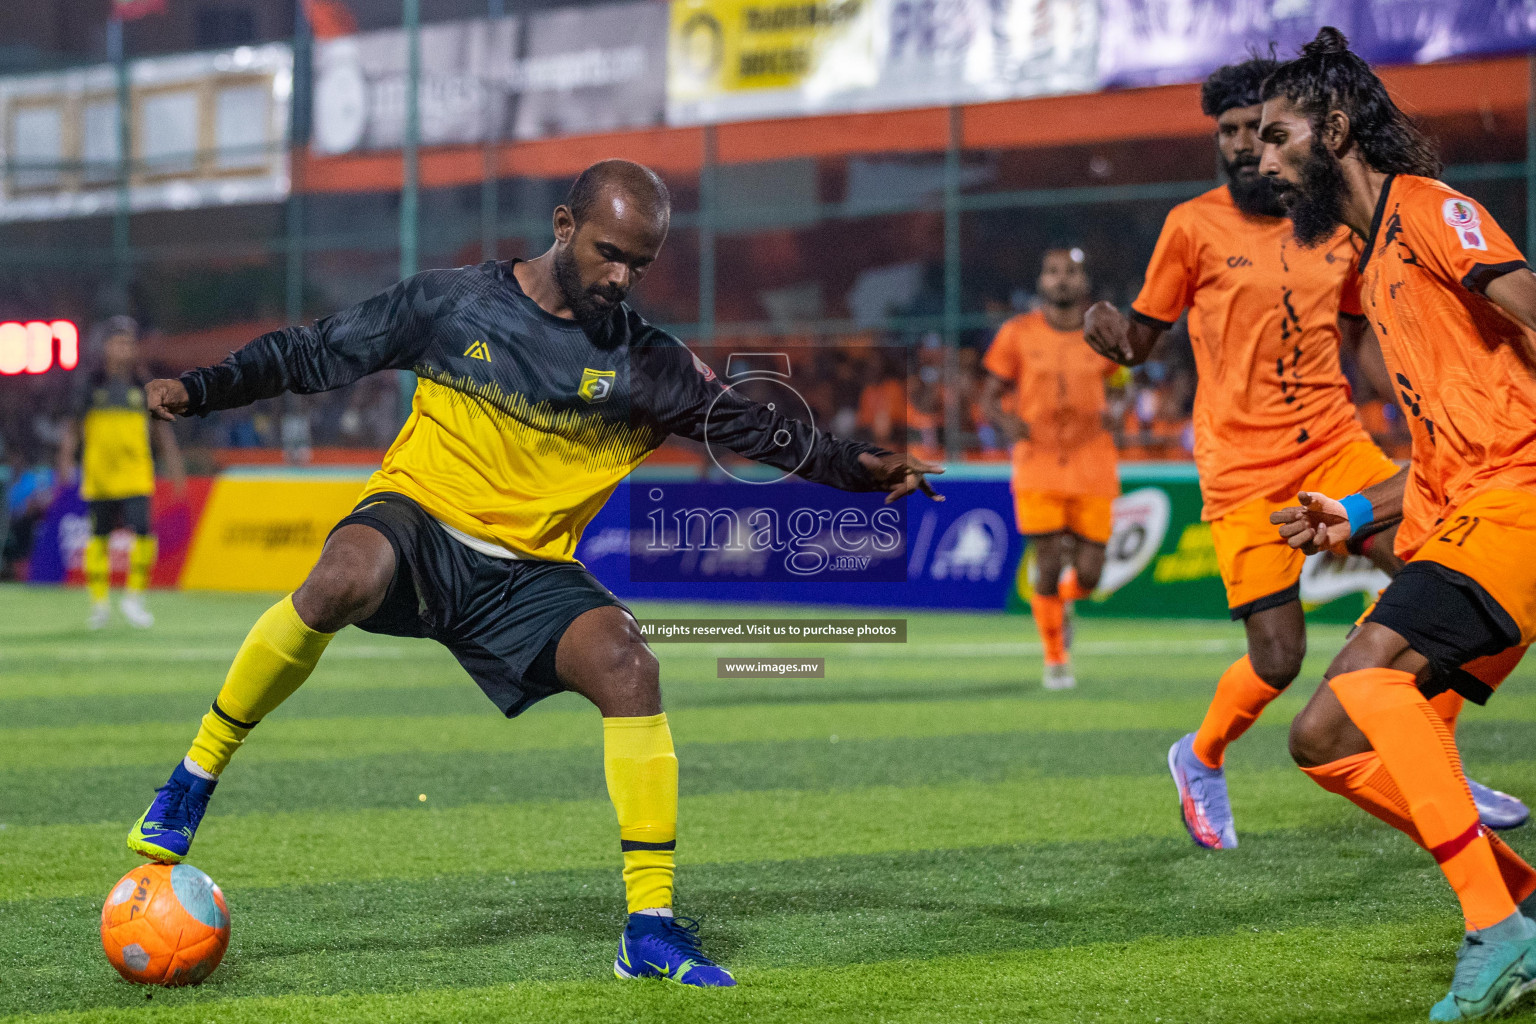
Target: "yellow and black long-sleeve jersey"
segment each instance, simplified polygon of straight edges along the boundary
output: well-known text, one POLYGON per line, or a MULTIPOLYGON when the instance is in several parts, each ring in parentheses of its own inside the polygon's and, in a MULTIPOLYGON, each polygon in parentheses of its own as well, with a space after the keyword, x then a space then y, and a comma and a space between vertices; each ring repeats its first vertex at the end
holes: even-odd
POLYGON ((236 407, 285 392, 312 393, 340 387, 381 369, 412 369, 419 379, 411 414, 363 493, 394 491, 412 498, 441 522, 470 536, 529 557, 570 562, 583 530, 623 478, 671 434, 689 437, 848 491, 879 489, 856 457, 881 449, 831 436, 731 391, 677 339, 649 324, 622 302, 596 330, 550 314, 523 293, 508 261, 423 272, 311 327, 290 327, 261 336, 217 365, 184 373, 193 415, 236 407))
POLYGON ((150 426, 142 380, 138 377, 119 379, 97 372, 85 378, 76 392, 73 412, 79 424, 81 449, 81 496, 89 501, 102 501, 152 495, 155 488, 154 464, 151 451, 150 426))

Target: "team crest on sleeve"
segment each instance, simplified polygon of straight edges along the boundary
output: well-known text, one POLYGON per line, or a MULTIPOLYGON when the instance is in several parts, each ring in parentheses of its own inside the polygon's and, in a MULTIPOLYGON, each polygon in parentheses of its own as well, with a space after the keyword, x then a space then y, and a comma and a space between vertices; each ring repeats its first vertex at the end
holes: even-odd
POLYGON ((584 368, 578 394, 586 401, 594 404, 604 402, 610 398, 614 387, 616 370, 599 370, 584 368))
POLYGON ((1462 248, 1468 249, 1487 250, 1487 245, 1480 228, 1480 216, 1476 207, 1468 200, 1457 197, 1446 199, 1441 210, 1445 221, 1456 233, 1462 248))
POLYGON ((715 379, 715 373, 698 355, 690 352, 694 367, 701 376, 707 381, 711 381, 715 379))

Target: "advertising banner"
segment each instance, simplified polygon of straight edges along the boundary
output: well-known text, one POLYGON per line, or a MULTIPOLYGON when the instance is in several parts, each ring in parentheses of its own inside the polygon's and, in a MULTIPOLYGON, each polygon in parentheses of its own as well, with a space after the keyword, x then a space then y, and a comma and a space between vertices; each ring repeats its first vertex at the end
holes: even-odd
MULTIPOLYGON (((640 2, 551 10, 528 16, 441 22, 420 29, 420 143, 425 146, 460 145, 503 139, 527 139, 614 131, 659 125, 664 117, 667 10, 660 4, 640 2)), ((404 137, 407 48, 404 30, 388 29, 316 42, 312 147, 322 155, 400 148, 404 137)))
POLYGON ((585 532, 576 556, 620 598, 698 601, 739 601, 1003 610, 1023 545, 1012 526, 1012 501, 1005 482, 944 480, 945 503, 910 498, 902 514, 875 495, 855 495, 801 482, 768 487, 742 482, 670 482, 634 479, 622 484, 585 532), (887 522, 880 520, 881 512, 898 512, 887 522))
POLYGON ((1096 83, 1097 4, 1091 0, 765 0, 673 0, 668 73, 668 122, 678 125, 832 112, 943 105, 1092 89, 1096 83))
MULTIPOLYGON (((1107 547, 1105 569, 1098 589, 1089 600, 1077 602, 1076 611, 1085 616, 1229 619, 1229 614, 1209 525, 1200 520, 1201 496, 1192 464, 1121 465, 1123 493, 1115 502, 1113 535, 1107 547)), ((1321 553, 1306 560, 1300 583, 1300 598, 1310 617, 1319 621, 1352 622, 1389 579, 1364 558, 1341 558, 1321 553)), ((1033 560, 1028 553, 1016 565, 1008 601, 1009 610, 1028 612, 1033 579, 1033 560)))
MULTIPOLYGON (((59 488, 35 537, 28 564, 28 581, 36 583, 81 583, 83 551, 91 533, 87 508, 76 487, 59 488)), ((188 478, 186 492, 178 494, 168 481, 158 479, 152 505, 152 527, 159 541, 158 559, 150 581, 156 587, 172 587, 178 584, 191 540, 213 480, 204 476, 188 478)), ((126 573, 132 534, 120 529, 109 538, 109 551, 114 580, 120 581, 126 573)))
MULTIPOLYGON (((1006 467, 962 467, 938 481, 944 503, 917 498, 884 507, 880 495, 852 494, 792 480, 777 485, 642 472, 622 483, 589 525, 575 555, 621 599, 765 603, 1028 612, 1034 562, 1016 530, 1006 467)), ((308 575, 331 528, 353 508, 369 474, 364 470, 313 471, 274 468, 231 472, 217 478, 194 478, 180 496, 162 480, 153 505, 160 555, 154 585, 225 591, 290 591, 308 575)), ((1086 616, 1228 619, 1209 526, 1199 520, 1201 500, 1191 464, 1122 464, 1123 493, 1115 502, 1113 532, 1099 589, 1076 609, 1086 616)), ((1363 559, 1308 558, 1301 579, 1301 598, 1312 618, 1343 622, 1356 618, 1387 578, 1363 559)), ((58 493, 31 552, 29 580, 41 583, 80 582, 80 560, 89 532, 85 504, 73 489, 58 493)), ((125 571, 129 536, 125 532, 111 540, 115 575, 125 571)))
MULTIPOLYGON (((130 61, 128 115, 131 146, 128 199, 132 212, 282 201, 290 189, 287 147, 293 65, 291 46, 277 43, 218 52, 171 55, 130 61)), ((120 116, 116 67, 105 64, 56 72, 0 78, 0 222, 111 214, 118 200, 120 116)))
POLYGON ((306 474, 278 471, 266 473, 230 474, 217 478, 195 530, 180 581, 182 588, 231 591, 286 591, 296 588, 312 568, 331 529, 354 508, 366 479, 366 473, 306 474))
POLYGON ((1536 44, 1536 5, 1483 0, 1449 3, 1421 0, 1102 0, 1098 65, 1100 82, 1103 87, 1154 85, 1198 80, 1219 66, 1241 59, 1250 50, 1266 53, 1273 42, 1278 59, 1288 59, 1324 25, 1333 25, 1345 33, 1355 51, 1374 65, 1423 63, 1452 57, 1522 51, 1536 44))

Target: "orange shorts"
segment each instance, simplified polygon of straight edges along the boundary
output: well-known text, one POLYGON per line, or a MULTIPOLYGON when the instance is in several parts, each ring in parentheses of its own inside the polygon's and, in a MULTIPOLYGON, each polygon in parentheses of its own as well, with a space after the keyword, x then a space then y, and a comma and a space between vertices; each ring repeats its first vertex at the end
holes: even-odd
POLYGON ((1113 522, 1112 497, 1098 495, 1076 495, 1042 491, 1016 490, 1014 496, 1017 527, 1021 535, 1030 536, 1069 532, 1091 543, 1106 544, 1111 537, 1113 522))
MULTIPOLYGON (((1297 502, 1295 491, 1255 499, 1211 521, 1211 537, 1233 620, 1296 600, 1305 556, 1288 545, 1268 519, 1271 513, 1297 502)), ((1371 441, 1354 441, 1309 473, 1297 490, 1316 491, 1334 498, 1344 497, 1394 476, 1400 469, 1371 441)))
POLYGON ((1536 494, 1524 491, 1494 490, 1477 494, 1449 512, 1409 563, 1433 562, 1464 575, 1481 587, 1512 619, 1524 646, 1536 639, 1536 494))

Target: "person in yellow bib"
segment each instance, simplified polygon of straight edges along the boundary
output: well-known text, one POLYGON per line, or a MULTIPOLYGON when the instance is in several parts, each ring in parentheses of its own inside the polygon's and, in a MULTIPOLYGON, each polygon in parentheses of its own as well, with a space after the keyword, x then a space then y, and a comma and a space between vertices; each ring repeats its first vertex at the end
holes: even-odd
POLYGON ((144 602, 144 591, 156 559, 157 543, 151 527, 150 500, 155 488, 155 467, 152 452, 152 438, 178 491, 185 487, 185 468, 170 424, 150 418, 143 389, 149 378, 139 363, 137 324, 130 317, 120 316, 108 320, 102 329, 104 341, 100 365, 81 379, 59 449, 60 481, 72 479, 78 454, 80 494, 88 504, 91 534, 84 553, 84 566, 92 607, 87 626, 94 630, 104 627, 110 619, 110 571, 108 537, 117 528, 127 528, 134 533, 124 594, 118 607, 133 627, 150 628, 155 621, 144 602))

